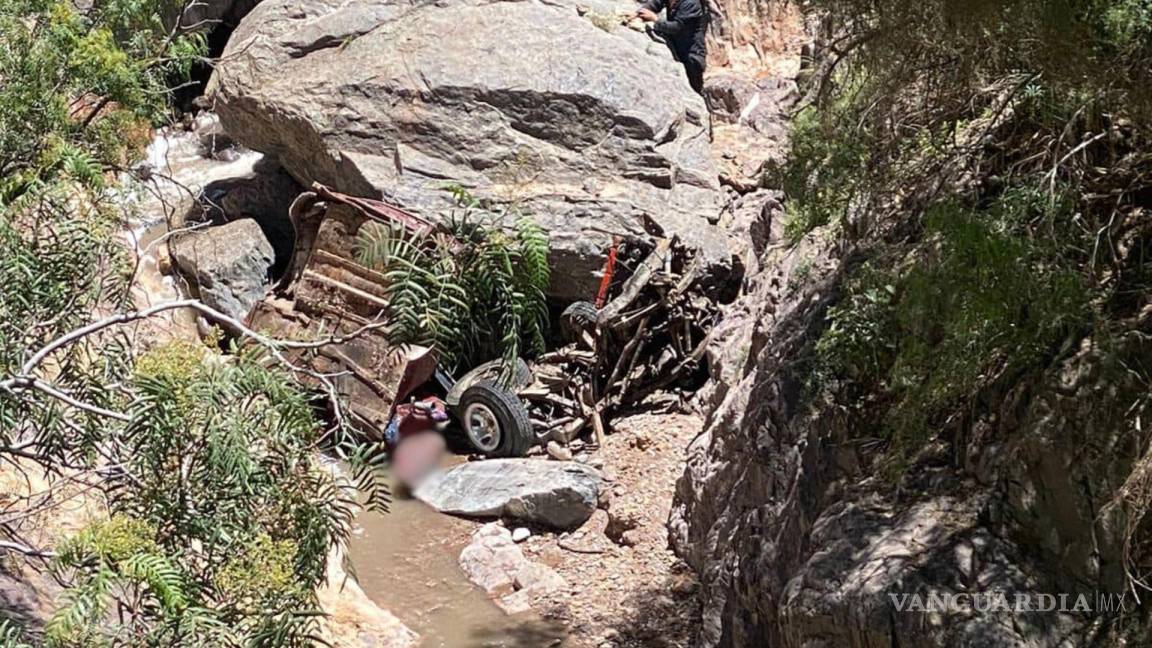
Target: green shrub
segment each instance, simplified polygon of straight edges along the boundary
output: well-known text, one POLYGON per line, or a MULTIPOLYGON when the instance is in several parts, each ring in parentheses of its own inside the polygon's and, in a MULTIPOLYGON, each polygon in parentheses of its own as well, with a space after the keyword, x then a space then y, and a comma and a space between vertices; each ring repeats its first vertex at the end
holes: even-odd
MULTIPOLYGON (((991 209, 976 211, 951 203, 935 206, 925 220, 925 243, 912 251, 906 265, 881 271, 869 266, 857 273, 840 303, 828 310, 828 327, 816 343, 816 378, 827 385, 835 381, 841 397, 851 399, 865 393, 886 394, 881 433, 892 441, 897 466, 922 444, 948 415, 974 401, 980 390, 1000 378, 1042 364, 1067 337, 1091 321, 1086 282, 1080 273, 1061 265, 1057 248, 1047 241, 1033 241, 1021 225, 1043 215, 1029 199, 1029 190, 1011 191, 991 209)), ((1066 214, 1049 216, 1062 221, 1066 214)))
POLYGON ((548 236, 531 218, 515 209, 491 211, 462 190, 455 191, 460 207, 443 221, 447 234, 418 238, 401 229, 374 223, 362 227, 358 240, 360 261, 386 275, 391 324, 388 333, 393 342, 429 346, 438 351, 447 366, 466 369, 489 360, 502 357, 510 368, 518 357, 542 351, 548 316, 545 295, 549 283, 548 236), (453 249, 458 241, 463 248, 453 249))
POLYGON ((823 113, 811 107, 798 112, 793 121, 790 156, 779 177, 770 179, 769 183, 778 184, 785 192, 785 235, 789 241, 795 242, 817 227, 842 221, 868 188, 866 167, 870 154, 869 138, 866 131, 856 129, 849 121, 852 95, 847 92, 843 99, 823 113))
POLYGON ((145 353, 125 389, 131 419, 121 430, 107 430, 120 448, 120 466, 108 476, 114 516, 83 531, 63 545, 52 567, 66 587, 62 606, 47 628, 50 645, 102 645, 118 636, 136 637, 139 645, 234 645, 272 641, 261 645, 294 645, 316 632, 317 611, 314 589, 323 583, 330 548, 348 539, 357 502, 354 489, 320 462, 318 452, 322 431, 314 416, 311 397, 280 372, 264 368, 258 355, 244 354, 231 360, 203 361, 205 352, 180 342, 145 353), (120 611, 114 620, 105 613, 114 608, 120 611))

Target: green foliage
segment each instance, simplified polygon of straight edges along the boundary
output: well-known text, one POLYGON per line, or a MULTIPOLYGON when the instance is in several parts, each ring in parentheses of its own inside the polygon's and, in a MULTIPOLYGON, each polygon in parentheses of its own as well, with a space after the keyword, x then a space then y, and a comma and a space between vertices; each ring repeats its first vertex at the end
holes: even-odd
POLYGON ((1004 198, 988 209, 975 211, 950 202, 935 206, 926 219, 926 244, 916 251, 907 267, 883 271, 872 267, 856 274, 845 298, 828 312, 829 326, 816 344, 818 377, 843 383, 840 396, 852 399, 866 393, 883 393, 888 404, 883 417, 883 433, 894 442, 896 467, 923 443, 946 417, 1002 377, 1012 377, 1047 358, 1072 334, 1082 329, 1091 320, 1086 283, 1078 273, 1059 265, 1059 249, 1047 240, 1031 240, 1024 235, 1023 225, 1035 219, 1063 220, 1067 217, 1045 211, 1056 207, 1032 202, 1033 190, 1007 191, 1004 198))
POLYGON ((295 564, 298 554, 298 546, 291 540, 273 540, 270 535, 263 532, 225 563, 222 569, 217 573, 214 585, 222 601, 235 608, 251 614, 269 607, 275 608, 280 600, 304 599, 305 596, 295 574, 295 564))
POLYGON ((984 0, 947 0, 940 2, 910 4, 896 0, 816 0, 812 8, 827 11, 834 24, 850 34, 840 49, 853 52, 857 64, 894 90, 897 83, 909 85, 930 109, 954 107, 949 97, 960 99, 965 91, 1005 73, 1021 71, 1043 77, 1059 94, 1107 94, 1118 103, 1142 103, 1148 99, 1149 61, 1152 56, 1152 13, 1146 0, 1089 0, 1073 3, 1056 0, 1009 0, 997 3, 984 0), (960 85, 950 88, 945 81, 960 85))
POLYGON ((321 431, 313 415, 312 398, 282 374, 263 367, 258 356, 246 353, 229 360, 179 342, 142 355, 127 388, 131 419, 121 430, 109 431, 120 448, 121 465, 109 478, 115 516, 76 535, 61 548, 53 569, 68 586, 63 606, 48 627, 50 645, 103 645, 125 635, 144 645, 297 645, 317 631, 314 591, 324 580, 329 549, 347 540, 357 505, 354 490, 318 460, 321 431), (111 623, 107 612, 116 607, 119 623, 111 623))
POLYGON ((825 25, 805 103, 795 123, 792 154, 777 179, 786 192, 787 234, 793 241, 822 226, 848 258, 868 260, 848 267, 841 301, 828 309, 828 327, 816 343, 811 382, 852 412, 854 428, 865 434, 875 431, 890 440, 889 468, 897 472, 928 439, 958 440, 972 421, 990 418, 985 409, 1025 375, 1043 372, 1082 336, 1105 339, 1135 322, 1152 279, 1146 227, 1152 165, 1147 124, 1152 123, 1152 6, 1147 1, 957 0, 913 4, 891 0, 820 0, 810 3, 825 25))
POLYGON ((167 557, 163 555, 154 539, 156 531, 146 522, 118 514, 107 521, 91 526, 62 545, 53 566, 61 577, 74 583, 63 595, 61 606, 49 621, 45 629, 47 645, 54 646, 98 645, 103 643, 97 628, 109 610, 114 597, 141 600, 147 597, 154 615, 167 619, 178 616, 187 605, 186 591, 189 587, 181 570, 167 557))
POLYGON ((845 93, 844 97, 823 113, 811 107, 801 110, 795 117, 793 123, 790 160, 774 183, 781 187, 789 198, 785 206, 785 236, 794 243, 814 229, 843 219, 869 188, 867 168, 871 146, 867 132, 856 131, 851 105, 852 93, 845 93))
POLYGON ((399 228, 373 223, 363 226, 358 239, 360 262, 383 273, 387 280, 386 289, 392 322, 388 335, 397 343, 419 344, 437 349, 448 366, 466 369, 493 358, 503 358, 510 368, 517 357, 542 351, 547 321, 545 294, 549 281, 548 236, 529 217, 512 210, 493 213, 460 189, 455 192, 460 208, 444 221, 444 231, 425 237, 415 237, 399 228), (510 233, 500 225, 510 225, 510 233))
POLYGON ((0 648, 32 648, 32 644, 28 642, 25 634, 22 628, 15 622, 7 618, 0 618, 0 648))
POLYGON ((836 44, 824 50, 804 109, 796 116, 791 157, 781 173, 780 183, 787 193, 788 235, 794 241, 813 228, 865 217, 880 222, 893 205, 948 196, 931 197, 966 163, 977 164, 987 155, 979 174, 1000 175, 1004 185, 1022 185, 1049 171, 1073 185, 1123 159, 1124 151, 1112 148, 1112 156, 1080 156, 1064 157, 1086 137, 1126 119, 1147 124, 1152 110, 1152 10, 1145 0, 1066 2, 1051 0, 1013 0, 1006 2, 967 0, 910 4, 896 0, 816 0, 811 7, 824 13, 836 44), (980 139, 996 141, 996 148, 982 151, 980 139))
MULTIPOLYGON (((59 348, 32 372, 59 395, 27 388, 22 367, 37 350, 111 312, 127 310, 130 270, 119 235, 124 214, 109 190, 120 167, 137 156, 153 124, 166 119, 170 84, 181 82, 204 49, 203 37, 169 30, 175 4, 153 0, 100 0, 82 13, 66 0, 0 0, 0 381, 0 456, 18 470, 29 461, 45 471, 51 487, 78 474, 104 488, 113 509, 112 518, 87 528, 60 546, 51 569, 66 588, 43 637, 49 646, 314 646, 319 620, 313 589, 323 580, 329 549, 347 540, 358 504, 349 480, 320 463, 322 447, 349 459, 357 483, 371 490, 370 505, 383 506, 388 496, 379 479, 382 455, 377 448, 352 448, 345 434, 321 429, 311 396, 255 352, 223 357, 187 342, 155 348, 132 365, 133 342, 126 327, 106 329, 59 348)), ((0 623, 0 645, 16 648, 26 641, 15 624, 0 623)), ((15 539, 7 522, 0 524, 0 538, 15 539)))
POLYGON ((201 35, 178 34, 171 38, 163 25, 164 3, 129 0, 100 1, 87 15, 77 12, 71 3, 60 0, 0 0, 0 101, 0 205, 42 182, 51 182, 60 171, 41 155, 58 147, 91 155, 90 160, 97 165, 126 162, 132 146, 141 144, 139 128, 128 127, 136 121, 159 122, 165 114, 168 82, 186 77, 192 63, 204 52, 205 44, 201 35))
POLYGON ((859 280, 840 303, 829 308, 827 315, 829 325, 816 344, 820 373, 856 382, 867 382, 875 379, 888 367, 897 342, 895 324, 892 310, 896 289, 892 284, 881 284, 877 277, 873 276, 865 280, 859 280))

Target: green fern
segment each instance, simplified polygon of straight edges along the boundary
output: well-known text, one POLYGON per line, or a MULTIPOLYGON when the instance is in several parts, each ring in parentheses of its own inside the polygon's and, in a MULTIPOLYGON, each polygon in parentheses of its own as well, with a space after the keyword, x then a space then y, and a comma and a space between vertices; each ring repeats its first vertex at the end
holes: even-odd
POLYGON ((514 210, 490 210, 460 187, 449 187, 460 208, 446 217, 441 232, 419 238, 398 227, 370 223, 361 228, 356 245, 359 262, 382 273, 388 279, 385 288, 390 307, 391 324, 387 334, 397 343, 425 345, 436 349, 448 367, 465 368, 496 358, 504 358, 506 367, 513 366, 516 358, 542 352, 548 321, 545 293, 549 284, 549 237, 532 219, 514 210), (453 246, 462 242, 463 249, 453 253, 453 246))
POLYGON ((13 620, 5 618, 0 618, 0 648, 32 648, 32 644, 28 642, 24 631, 13 620))

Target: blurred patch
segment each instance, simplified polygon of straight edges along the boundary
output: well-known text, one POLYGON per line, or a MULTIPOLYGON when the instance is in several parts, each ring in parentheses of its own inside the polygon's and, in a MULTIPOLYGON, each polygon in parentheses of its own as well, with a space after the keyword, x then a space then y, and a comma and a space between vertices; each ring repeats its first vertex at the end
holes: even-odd
POLYGON ((426 431, 402 437, 393 454, 392 471, 398 481, 410 488, 414 488, 425 477, 438 466, 445 451, 445 441, 439 433, 432 431, 426 431))

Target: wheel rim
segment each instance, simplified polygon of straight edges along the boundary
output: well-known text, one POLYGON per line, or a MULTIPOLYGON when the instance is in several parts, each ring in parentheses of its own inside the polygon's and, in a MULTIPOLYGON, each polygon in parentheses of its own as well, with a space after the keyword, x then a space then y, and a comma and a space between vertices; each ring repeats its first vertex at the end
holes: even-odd
POLYGON ((465 408, 463 416, 463 426, 470 441, 477 449, 486 452, 494 451, 499 446, 501 439, 501 432, 499 424, 494 412, 487 406, 481 403, 472 403, 465 408))

